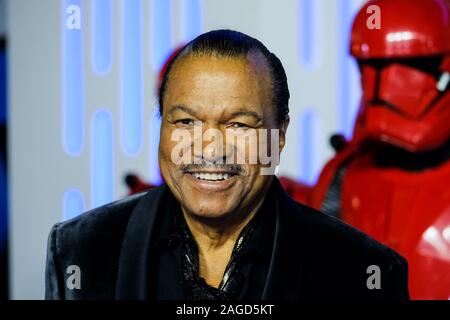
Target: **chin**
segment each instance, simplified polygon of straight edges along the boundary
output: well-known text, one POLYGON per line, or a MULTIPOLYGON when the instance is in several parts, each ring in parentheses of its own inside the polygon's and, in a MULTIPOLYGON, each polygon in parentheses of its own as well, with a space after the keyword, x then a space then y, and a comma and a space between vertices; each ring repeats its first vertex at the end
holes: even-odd
POLYGON ((240 201, 241 188, 236 188, 236 186, 227 190, 207 190, 209 191, 199 190, 188 183, 182 183, 180 190, 181 200, 180 202, 184 204, 185 209, 200 216, 205 216, 218 217, 226 214, 234 209, 240 201))
POLYGON ((216 202, 211 199, 204 201, 195 201, 195 203, 188 203, 185 207, 189 212, 190 214, 200 218, 206 218, 211 219, 222 218, 227 216, 231 214, 235 209, 235 207, 223 203, 224 199, 218 200, 221 202, 216 202))

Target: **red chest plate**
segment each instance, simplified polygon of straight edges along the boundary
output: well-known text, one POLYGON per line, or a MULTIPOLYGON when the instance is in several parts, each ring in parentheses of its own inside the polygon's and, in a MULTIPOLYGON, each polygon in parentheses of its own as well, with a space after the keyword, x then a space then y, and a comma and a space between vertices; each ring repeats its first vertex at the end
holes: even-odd
POLYGON ((439 167, 418 172, 409 172, 397 169, 389 169, 376 167, 369 156, 362 156, 353 160, 347 168, 341 187, 341 209, 342 219, 402 254, 409 261, 409 279, 411 298, 422 299, 450 299, 450 162, 439 167))

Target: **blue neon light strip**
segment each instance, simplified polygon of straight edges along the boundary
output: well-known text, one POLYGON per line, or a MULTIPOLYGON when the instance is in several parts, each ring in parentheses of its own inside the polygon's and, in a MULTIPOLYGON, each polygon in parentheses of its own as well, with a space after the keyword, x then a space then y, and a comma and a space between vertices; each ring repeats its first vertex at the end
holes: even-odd
POLYGON ((63 221, 71 219, 77 216, 85 211, 85 206, 84 197, 80 190, 76 189, 69 189, 64 193, 63 200, 63 221))
POLYGON ((91 38, 92 40, 91 44, 92 50, 92 61, 93 69, 99 74, 105 74, 109 72, 111 66, 112 60, 112 13, 111 0, 91 0, 92 8, 92 34, 91 38))
POLYGON ((71 156, 78 156, 82 151, 84 143, 84 63, 83 57, 84 53, 83 38, 83 34, 82 29, 68 29, 65 22, 70 15, 66 13, 66 9, 71 5, 77 5, 82 13, 82 0, 63 0, 62 3, 62 92, 62 136, 64 151, 71 156))
POLYGON ((309 68, 313 66, 315 58, 318 54, 317 50, 317 41, 319 41, 316 28, 317 26, 315 19, 317 19, 317 11, 315 5, 317 1, 309 0, 299 0, 299 24, 300 29, 299 31, 300 37, 299 41, 300 53, 300 61, 303 66, 309 67, 309 68))
POLYGON ((105 109, 101 109, 94 114, 92 119, 91 136, 91 185, 92 207, 94 208, 110 202, 114 200, 113 161, 113 129, 111 113, 105 109))
POLYGON ((141 35, 141 0, 122 0, 122 4, 123 24, 122 29, 122 86, 121 117, 121 140, 123 151, 130 156, 136 155, 141 150, 142 143, 142 63, 141 48, 142 50, 141 35))
POLYGON ((203 18, 202 9, 202 1, 198 0, 182 0, 181 6, 182 10, 182 34, 183 42, 186 43, 193 39, 202 33, 203 18))
POLYGON ((165 61, 171 53, 172 47, 172 0, 151 0, 151 7, 150 29, 151 39, 151 55, 150 59, 153 70, 159 72, 165 61))
POLYGON ((319 143, 317 133, 318 117, 316 111, 308 110, 301 115, 299 124, 300 130, 299 135, 300 139, 299 150, 300 154, 298 158, 302 159, 300 169, 300 180, 310 185, 314 184, 318 173, 318 162, 316 149, 319 143))

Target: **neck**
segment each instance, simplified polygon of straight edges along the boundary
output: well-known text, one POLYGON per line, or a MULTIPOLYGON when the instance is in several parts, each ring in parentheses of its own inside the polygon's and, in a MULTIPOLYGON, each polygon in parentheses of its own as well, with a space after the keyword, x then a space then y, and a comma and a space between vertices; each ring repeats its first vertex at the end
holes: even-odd
POLYGON ((190 230, 197 244, 198 249, 199 267, 199 276, 205 279, 208 284, 218 289, 221 283, 225 271, 230 259, 235 244, 242 230, 253 217, 259 209, 263 201, 263 197, 252 210, 241 210, 236 214, 220 219, 203 219, 191 214, 187 214, 183 208, 183 214, 190 230))
POLYGON ((231 247, 231 251, 242 230, 255 215, 263 203, 264 197, 262 197, 252 208, 239 210, 236 214, 232 214, 226 217, 216 218, 203 218, 187 213, 183 208, 183 214, 189 228, 196 241, 199 249, 199 253, 205 253, 231 247))

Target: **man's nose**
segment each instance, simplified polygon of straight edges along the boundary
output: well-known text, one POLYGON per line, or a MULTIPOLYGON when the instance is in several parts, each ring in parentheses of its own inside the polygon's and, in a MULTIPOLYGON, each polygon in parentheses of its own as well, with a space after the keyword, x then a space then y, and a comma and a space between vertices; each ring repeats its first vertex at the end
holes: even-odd
POLYGON ((200 136, 199 132, 195 133, 193 153, 196 163, 208 163, 212 164, 227 163, 227 159, 233 155, 233 148, 232 141, 226 141, 226 136, 225 129, 220 128, 217 124, 214 126, 205 127, 204 126, 200 136))

